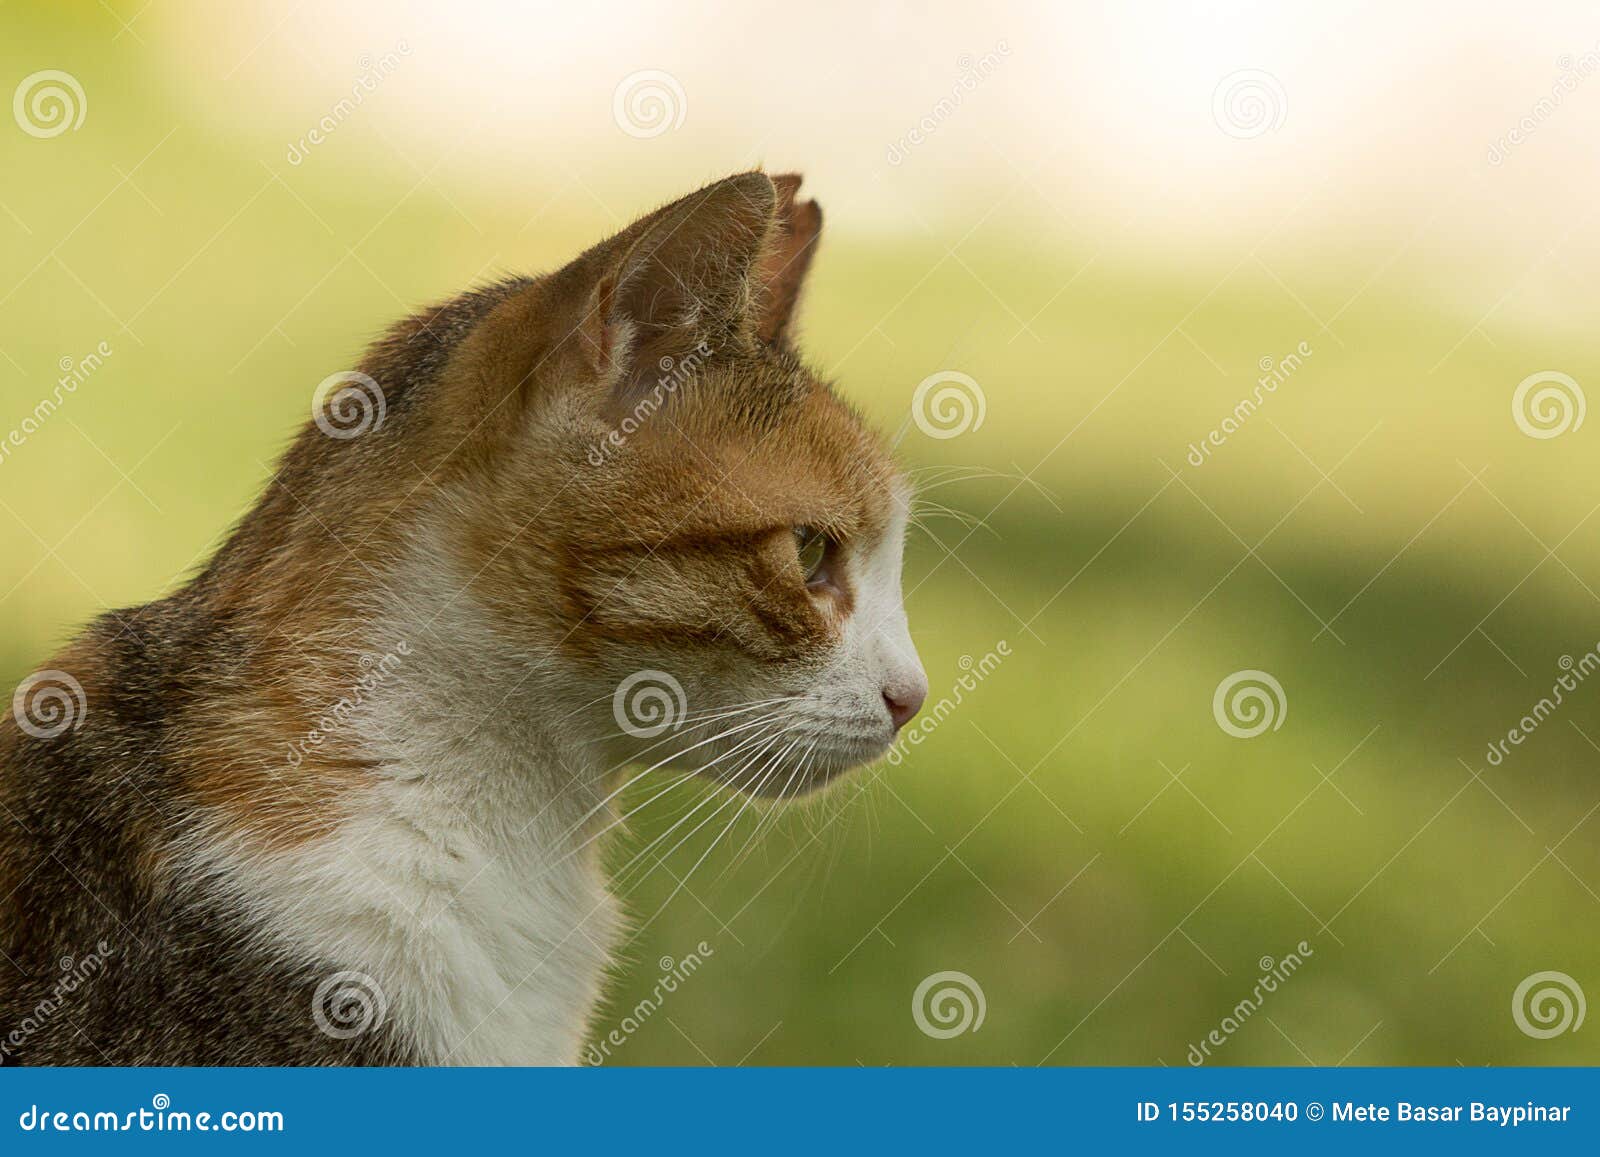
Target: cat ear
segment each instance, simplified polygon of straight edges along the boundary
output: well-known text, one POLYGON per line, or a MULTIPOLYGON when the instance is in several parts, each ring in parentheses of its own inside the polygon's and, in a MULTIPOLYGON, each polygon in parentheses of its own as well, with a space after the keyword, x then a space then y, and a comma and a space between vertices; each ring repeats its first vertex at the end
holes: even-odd
POLYGON ((779 194, 772 180, 759 172, 724 179, 647 216, 602 247, 600 271, 589 298, 583 334, 596 355, 600 376, 611 384, 613 399, 624 400, 655 382, 662 373, 693 352, 710 358, 749 346, 756 339, 763 292, 758 273, 768 264, 779 194))
POLYGON ((786 174, 772 178, 778 197, 773 231, 758 272, 762 293, 758 308, 757 333, 762 341, 773 344, 783 341, 791 322, 819 239, 822 221, 821 210, 814 200, 798 201, 797 194, 803 178, 797 174, 786 174))

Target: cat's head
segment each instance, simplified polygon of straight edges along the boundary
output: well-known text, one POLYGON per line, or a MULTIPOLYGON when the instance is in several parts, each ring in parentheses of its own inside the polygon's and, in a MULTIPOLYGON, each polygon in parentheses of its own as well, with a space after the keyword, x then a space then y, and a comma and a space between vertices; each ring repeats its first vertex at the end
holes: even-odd
POLYGON ((883 753, 926 696, 926 684, 902 606, 901 555, 911 493, 881 442, 794 351, 787 337, 822 220, 814 202, 797 200, 798 178, 749 173, 717 182, 642 219, 554 274, 507 288, 452 352, 445 372, 452 413, 430 435, 440 462, 439 524, 462 597, 527 668, 526 685, 556 699, 571 725, 614 758, 696 769, 755 794, 795 794, 883 753))

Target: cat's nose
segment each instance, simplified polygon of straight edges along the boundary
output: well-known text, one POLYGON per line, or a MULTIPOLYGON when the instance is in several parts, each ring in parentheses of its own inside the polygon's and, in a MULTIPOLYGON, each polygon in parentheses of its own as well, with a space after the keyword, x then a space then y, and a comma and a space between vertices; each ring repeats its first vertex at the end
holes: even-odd
POLYGON ((898 687, 892 689, 886 688, 883 692, 883 699, 889 711, 894 727, 897 731, 913 718, 920 709, 926 699, 926 686, 920 684, 898 687))

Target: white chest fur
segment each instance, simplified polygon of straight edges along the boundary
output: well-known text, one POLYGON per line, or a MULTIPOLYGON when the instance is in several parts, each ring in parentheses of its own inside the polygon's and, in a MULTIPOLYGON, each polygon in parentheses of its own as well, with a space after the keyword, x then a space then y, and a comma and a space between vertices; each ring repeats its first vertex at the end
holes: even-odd
POLYGON ((316 921, 303 925, 329 958, 370 974, 386 987, 391 1013, 431 1061, 458 1064, 563 1064, 576 1062, 612 944, 617 918, 590 849, 573 855, 574 838, 561 839, 571 822, 571 809, 554 807, 533 816, 474 817, 440 799, 419 781, 393 785, 386 814, 351 825, 326 850, 326 870, 316 921))
POLYGON ((594 794, 572 778, 564 786, 545 768, 512 765, 487 740, 450 757, 437 750, 425 769, 406 760, 390 763, 351 804, 352 815, 329 837, 270 854, 222 839, 198 850, 201 869, 227 892, 255 936, 298 964, 312 958, 333 971, 356 973, 337 987, 372 990, 372 1001, 432 1064, 571 1064, 577 1061, 620 920, 596 863, 597 843, 574 852, 587 836, 573 831, 595 805, 594 794))

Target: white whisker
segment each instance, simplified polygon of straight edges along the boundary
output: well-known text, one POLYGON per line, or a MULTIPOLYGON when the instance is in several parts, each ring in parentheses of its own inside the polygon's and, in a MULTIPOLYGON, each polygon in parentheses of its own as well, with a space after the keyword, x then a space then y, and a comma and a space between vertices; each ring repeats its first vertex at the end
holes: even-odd
MULTIPOLYGON (((648 806, 684 783, 693 781, 697 774, 715 766, 723 760, 738 754, 752 744, 759 744, 767 737, 757 733, 739 741, 733 748, 698 768, 694 773, 686 774, 668 784, 660 791, 611 823, 603 826, 576 846, 568 849, 556 863, 563 863, 603 836, 608 832, 625 823, 648 806)), ((714 738, 722 738, 736 730, 771 724, 778 716, 772 716, 739 727, 714 738)), ((652 768, 635 776, 609 795, 602 805, 648 773, 652 768)), ((579 828, 571 828, 567 834, 568 839, 579 828)), ((590 812, 591 817, 598 807, 590 812)))
POLYGON ((748 789, 744 802, 729 822, 690 869, 680 878, 678 884, 663 903, 662 908, 666 907, 686 885, 689 880, 736 824, 745 811, 751 806, 762 786, 772 777, 793 748, 801 742, 801 737, 797 737, 766 765, 767 769, 758 783, 748 789))
MULTIPOLYGON (((684 823, 703 807, 717 799, 717 795, 714 791, 665 831, 655 838, 616 873, 616 879, 621 880, 642 857, 684 823)), ((780 731, 770 736, 764 737, 761 747, 744 763, 732 773, 729 783, 762 758, 786 732, 780 731)), ((715 809, 703 820, 688 832, 667 854, 675 852, 682 843, 704 827, 706 823, 739 798, 736 792, 715 809)))

